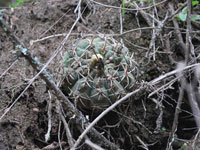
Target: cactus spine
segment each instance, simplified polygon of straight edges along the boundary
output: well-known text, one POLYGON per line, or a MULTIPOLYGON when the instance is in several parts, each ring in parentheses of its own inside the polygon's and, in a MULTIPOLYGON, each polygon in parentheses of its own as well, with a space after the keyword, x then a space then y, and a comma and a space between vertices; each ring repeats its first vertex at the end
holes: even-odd
POLYGON ((127 48, 112 38, 91 37, 87 37, 75 42, 73 46, 66 51, 64 55, 64 72, 66 77, 64 85, 68 92, 69 97, 77 102, 78 102, 79 108, 84 109, 99 109, 106 108, 118 99, 123 96, 133 87, 135 83, 135 79, 137 75, 137 67, 135 62, 133 59, 133 54, 130 54, 127 48))

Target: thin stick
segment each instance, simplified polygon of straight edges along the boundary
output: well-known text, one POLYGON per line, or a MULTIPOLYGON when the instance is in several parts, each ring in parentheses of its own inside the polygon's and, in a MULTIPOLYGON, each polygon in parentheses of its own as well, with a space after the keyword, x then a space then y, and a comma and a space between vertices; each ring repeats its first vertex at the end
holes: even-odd
POLYGON ((149 83, 153 85, 158 83, 164 79, 170 76, 174 75, 179 72, 181 72, 185 70, 187 70, 194 67, 200 67, 200 63, 196 63, 196 64, 189 65, 183 68, 179 68, 165 74, 160 76, 160 77, 157 78, 151 81, 151 82, 149 83))
MULTIPOLYGON (((180 47, 181 45, 182 49, 180 49, 181 52, 184 56, 187 50, 186 49, 185 43, 184 43, 182 35, 180 31, 179 24, 178 24, 176 19, 174 17, 173 19, 173 23, 175 28, 175 32, 177 36, 179 43, 180 41, 180 47)), ((175 13, 173 5, 169 2, 168 5, 171 12, 173 15, 175 13)))
MULTIPOLYGON (((120 12, 119 11, 120 15, 120 34, 124 33, 123 32, 123 17, 121 9, 120 12)), ((121 43, 123 43, 123 39, 121 37, 121 43)), ((121 8, 121 6, 119 7, 121 8)))
POLYGON ((190 43, 191 39, 190 41, 191 37, 190 35, 191 25, 191 17, 190 19, 191 15, 191 9, 192 1, 191 0, 187 0, 187 23, 186 38, 186 45, 185 60, 186 65, 187 64, 189 60, 190 50, 190 43))
MULTIPOLYGON (((118 105, 126 100, 130 97, 146 89, 147 86, 144 85, 142 86, 136 90, 132 92, 127 94, 127 95, 123 97, 119 100, 117 101, 105 110, 91 123, 90 124, 79 137, 75 143, 72 149, 70 150, 75 150, 75 149, 80 143, 84 137, 97 122, 110 111, 112 110, 118 105)), ((192 65, 179 69, 177 69, 159 77, 153 80, 146 85, 151 85, 151 86, 156 84, 160 81, 170 76, 183 71, 187 69, 190 69, 191 67, 200 66, 200 63, 192 65)))
POLYGON ((145 88, 143 87, 141 88, 140 88, 128 94, 119 100, 117 101, 105 110, 91 123, 90 124, 79 137, 75 143, 73 148, 70 150, 75 150, 75 149, 80 143, 84 137, 94 125, 110 111, 112 110, 118 105, 124 101, 131 96, 137 93, 143 89, 145 88))
POLYGON ((178 120, 180 111, 183 98, 184 93, 184 89, 185 83, 183 79, 182 78, 182 82, 181 84, 179 96, 177 104, 175 111, 175 114, 173 122, 172 129, 168 138, 168 141, 166 150, 172 149, 171 148, 171 147, 175 133, 177 129, 178 124, 178 120))
POLYGON ((48 107, 48 130, 46 134, 45 135, 45 141, 47 142, 49 140, 50 136, 51 129, 52 125, 51 126, 52 120, 52 97, 50 91, 48 91, 49 96, 49 100, 48 104, 49 102, 48 107))
MULTIPOLYGON (((0 118, 1 121, 3 118, 17 102, 20 98, 30 86, 39 75, 41 74, 41 77, 46 81, 47 85, 56 91, 56 95, 60 95, 61 97, 65 99, 70 103, 70 102, 67 97, 63 94, 53 81, 51 78, 50 74, 47 72, 45 68, 49 65, 52 60, 56 57, 59 52, 61 52, 65 44, 69 37, 69 36, 74 28, 76 24, 80 18, 78 17, 77 19, 72 26, 69 32, 62 42, 61 44, 62 45, 58 47, 56 51, 42 68, 42 64, 33 56, 32 55, 28 50, 28 49, 25 48, 23 43, 19 40, 19 38, 14 35, 11 30, 6 23, 2 20, 0 20, 1 26, 2 24, 5 28, 6 27, 8 33, 13 37, 17 44, 19 44, 18 48, 20 49, 23 56, 29 61, 33 68, 37 70, 38 72, 29 82, 29 83, 25 89, 23 91, 15 100, 10 107, 9 107, 5 110, 3 114, 0 118)), ((71 107, 73 111, 73 104, 71 104, 71 107)))
POLYGON ((106 150, 104 149, 98 145, 92 142, 88 139, 87 140, 86 138, 85 143, 96 150, 106 150))
POLYGON ((145 149, 145 150, 149 150, 148 147, 142 140, 139 136, 135 135, 136 139, 143 145, 141 147, 145 149))
POLYGON ((136 9, 126 8, 117 7, 117 6, 108 5, 92 0, 88 0, 99 5, 110 8, 118 9, 130 11, 135 11, 149 9, 164 3, 168 1, 169 0, 164 0, 153 5, 146 7, 136 9))
POLYGON ((16 60, 3 72, 0 77, 1 79, 13 66, 17 63, 18 59, 16 60))
POLYGON ((60 115, 62 121, 64 125, 66 131, 66 135, 68 140, 68 145, 69 143, 70 148, 72 148, 74 144, 73 140, 74 142, 74 139, 73 138, 70 130, 67 122, 65 119, 65 118, 62 113, 61 109, 61 105, 59 101, 57 101, 58 109, 58 111, 60 115))
MULTIPOLYGON (((56 85, 52 79, 51 80, 51 76, 45 69, 48 65, 59 52, 61 52, 73 29, 78 21, 80 17, 79 15, 78 17, 72 26, 70 30, 67 35, 62 42, 61 46, 59 47, 58 48, 54 54, 48 61, 44 66, 39 62, 37 58, 30 53, 28 49, 25 48, 24 43, 21 42, 17 36, 16 36, 5 22, 1 16, 0 17, 0 25, 5 29, 6 33, 12 37, 15 43, 16 43, 20 46, 17 47, 21 50, 22 56, 26 58, 29 62, 32 67, 38 72, 39 72, 35 77, 31 79, 28 85, 24 90, 16 99, 9 108, 8 107, 0 118, 1 121, 4 117, 10 110, 24 93, 30 86, 35 79, 39 76, 44 80, 49 88, 53 90, 55 95, 58 99, 63 101, 66 104, 65 107, 68 111, 67 116, 69 118, 73 118, 75 119, 75 123, 80 126, 84 124, 86 128, 89 124, 83 114, 78 110, 75 107, 56 85)), ((109 149, 113 150, 118 148, 115 144, 106 139, 103 135, 99 133, 96 129, 92 128, 90 132, 89 131, 91 138, 93 138, 98 139, 99 143, 100 143, 109 149)))
POLYGON ((58 132, 58 141, 60 149, 61 150, 62 150, 62 146, 60 137, 61 129, 61 123, 62 123, 60 119, 59 119, 58 132))
POLYGON ((198 128, 199 130, 200 128, 200 118, 199 120, 200 114, 200 110, 198 106, 198 102, 197 104, 198 101, 195 95, 194 89, 192 84, 190 83, 186 85, 185 89, 187 92, 188 97, 189 101, 192 111, 192 112, 194 115, 194 119, 198 128))

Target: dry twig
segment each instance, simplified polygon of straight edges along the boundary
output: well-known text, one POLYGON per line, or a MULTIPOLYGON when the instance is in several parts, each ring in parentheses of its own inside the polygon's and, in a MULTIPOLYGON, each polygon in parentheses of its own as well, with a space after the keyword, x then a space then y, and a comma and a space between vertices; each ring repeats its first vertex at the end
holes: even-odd
MULTIPOLYGON (((83 122, 86 128, 89 124, 86 120, 82 113, 76 109, 72 103, 69 100, 56 85, 52 79, 51 80, 51 76, 45 69, 49 64, 57 55, 60 51, 61 52, 72 31, 79 20, 81 16, 78 16, 76 20, 72 26, 70 30, 62 42, 60 46, 59 46, 54 54, 47 62, 44 66, 40 63, 36 57, 34 57, 19 39, 12 31, 2 18, 0 18, 0 24, 5 30, 7 34, 11 36, 16 44, 20 46, 17 47, 20 49, 22 56, 26 58, 34 69, 39 73, 35 76, 35 77, 31 79, 28 85, 24 90, 12 104, 9 108, 6 109, 4 113, 0 118, 1 121, 2 119, 17 102, 19 99, 30 86, 37 77, 40 76, 46 83, 48 87, 54 91, 54 93, 58 99, 65 103, 66 103, 65 108, 68 110, 67 115, 68 118, 73 118, 75 119, 75 123, 80 125, 78 126, 82 126, 83 122)), ((98 139, 99 143, 100 143, 104 146, 110 149, 118 149, 118 147, 114 144, 109 141, 95 129, 93 127, 90 131, 91 138, 93 138, 98 139)))
POLYGON ((149 85, 152 86, 157 84, 163 80, 164 79, 168 77, 176 74, 183 71, 197 66, 200 67, 200 63, 196 64, 195 64, 188 66, 187 66, 183 68, 179 68, 175 70, 165 74, 157 78, 146 84, 141 86, 141 87, 134 91, 129 93, 125 96, 120 99, 110 106, 105 110, 90 124, 79 137, 75 143, 73 148, 70 150, 75 150, 75 149, 80 143, 84 137, 97 122, 105 116, 108 112, 112 110, 118 105, 126 100, 130 97, 136 94, 145 90, 149 85))

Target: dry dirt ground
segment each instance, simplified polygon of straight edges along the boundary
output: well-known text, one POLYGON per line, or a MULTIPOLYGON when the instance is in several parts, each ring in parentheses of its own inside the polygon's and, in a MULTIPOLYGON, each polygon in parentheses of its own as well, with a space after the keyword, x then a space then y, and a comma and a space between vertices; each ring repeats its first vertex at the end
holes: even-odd
MULTIPOLYGON (((182 48, 177 37, 171 17, 155 40, 155 51, 149 51, 149 47, 152 37, 152 30, 141 12, 136 10, 126 10, 125 14, 121 14, 119 8, 107 7, 114 6, 120 7, 123 1, 117 0, 98 0, 101 4, 94 3, 88 0, 83 0, 81 5, 82 17, 75 27, 65 45, 64 50, 59 53, 51 62, 46 69, 51 73, 53 81, 60 87, 64 77, 62 65, 63 54, 67 48, 76 39, 88 34, 113 34, 115 39, 124 43, 134 55, 140 71, 140 75, 137 80, 137 83, 133 90, 150 81, 175 69, 175 65, 171 59, 177 62, 184 59, 184 55, 180 52, 182 48), (164 35, 168 35, 171 48, 167 52, 164 35), (121 28, 126 34, 119 36, 121 28)), ((175 111, 179 95, 180 85, 175 75, 161 81, 157 86, 150 86, 145 90, 132 97, 109 113, 96 124, 95 128, 107 138, 107 140, 115 144, 121 149, 129 150, 134 149, 145 149, 160 150, 166 148, 172 129, 175 111), (149 98, 148 95, 166 83, 170 83, 149 98)), ((0 121, 0 150, 20 150, 25 149, 29 150, 50 149, 70 149, 67 140, 65 129, 56 110, 56 97, 39 76, 0 121), (45 142, 45 135, 48 129, 48 111, 49 105, 52 105, 51 114, 51 126, 50 139, 45 142)), ((74 11, 78 4, 78 0, 67 1, 65 0, 39 0, 35 2, 25 3, 13 10, 9 9, 5 10, 3 14, 3 18, 16 35, 25 45, 32 54, 37 57, 41 63, 46 63, 60 45, 62 41, 76 20, 77 16, 74 11)), ((18 56, 13 39, 0 27, 0 117, 11 106, 26 87, 30 80, 38 73, 30 65, 28 61, 22 57, 18 56), (11 67, 5 74, 3 74, 11 65, 11 67)), ((187 93, 183 98, 177 129, 172 145, 173 149, 180 149, 183 144, 192 140, 197 132, 195 121, 187 98, 187 93)), ((164 19, 169 10, 168 2, 165 2, 152 8, 156 10, 155 18, 164 19)), ((76 140, 80 134, 80 130, 66 116, 73 138, 76 140)), ((198 51, 199 43, 200 39, 198 34, 193 34, 192 38, 194 45, 194 49, 198 51)), ((94 149, 82 142, 77 149, 94 149)), ((184 3, 173 1, 174 9, 178 9, 184 3)), ((91 122, 95 119, 96 115, 87 114, 91 122)), ((179 22, 180 28, 186 28, 185 23, 179 22)), ((147 7, 153 4, 144 2, 142 7, 147 7)), ((94 143, 98 144, 97 139, 90 139, 94 143)), ((185 29, 181 36, 183 36, 185 42, 185 29)), ((63 106, 63 110, 66 114, 68 110, 63 106)), ((192 29, 197 31, 195 24, 192 29)), ((152 13, 147 8, 146 13, 152 13)))

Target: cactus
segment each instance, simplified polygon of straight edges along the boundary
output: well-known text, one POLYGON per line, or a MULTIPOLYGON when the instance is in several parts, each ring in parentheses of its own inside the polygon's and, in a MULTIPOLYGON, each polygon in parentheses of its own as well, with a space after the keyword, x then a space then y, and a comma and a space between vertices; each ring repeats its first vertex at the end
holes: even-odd
POLYGON ((133 87, 135 83, 135 79, 137 75, 137 68, 136 64, 133 59, 133 54, 130 55, 128 49, 118 42, 112 38, 91 37, 87 37, 75 42, 73 46, 65 52, 64 57, 64 71, 66 78, 64 83, 64 87, 67 91, 69 97, 75 101, 79 108, 92 110, 93 109, 104 109, 110 105, 118 99, 123 96, 133 87))

